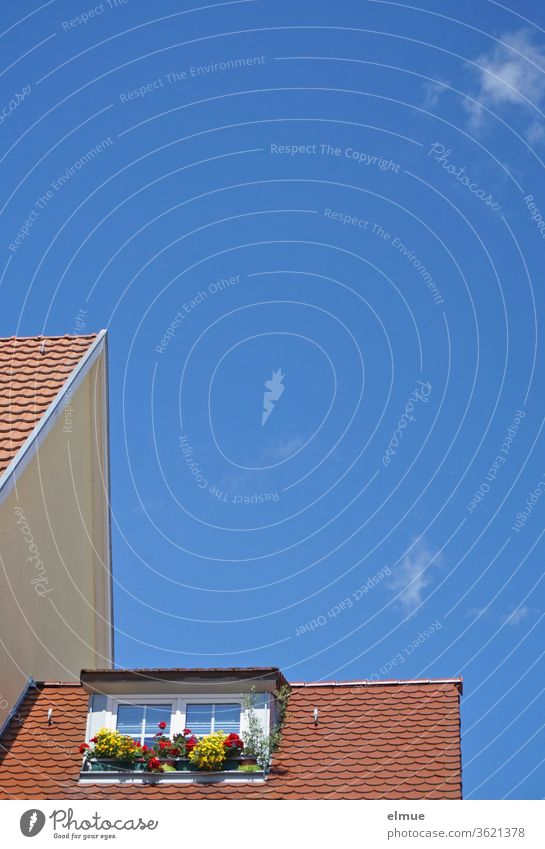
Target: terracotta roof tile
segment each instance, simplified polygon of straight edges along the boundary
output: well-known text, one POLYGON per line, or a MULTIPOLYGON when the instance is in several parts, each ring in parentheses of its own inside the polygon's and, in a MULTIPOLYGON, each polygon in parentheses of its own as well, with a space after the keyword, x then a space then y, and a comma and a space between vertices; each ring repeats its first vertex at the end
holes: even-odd
POLYGON ((459 707, 460 683, 456 681, 430 682, 366 686, 362 683, 344 687, 334 686, 292 685, 281 744, 265 783, 198 785, 162 783, 158 785, 78 784, 81 757, 77 749, 85 735, 88 696, 80 685, 40 685, 30 691, 0 742, 0 799, 50 798, 91 799, 191 798, 240 799, 461 799, 461 765, 459 707), (53 707, 54 725, 47 726, 47 708, 53 707), (319 708, 319 723, 314 726, 313 708, 319 708))
POLYGON ((81 336, 43 337, 45 336, 0 338, 0 475, 4 472, 82 358, 96 339, 96 334, 81 336))

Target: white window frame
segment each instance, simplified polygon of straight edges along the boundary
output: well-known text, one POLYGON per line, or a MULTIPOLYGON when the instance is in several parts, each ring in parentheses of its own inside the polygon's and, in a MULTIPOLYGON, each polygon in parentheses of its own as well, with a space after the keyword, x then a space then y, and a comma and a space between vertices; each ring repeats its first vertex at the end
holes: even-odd
MULTIPOLYGON (((247 729, 247 715, 244 705, 245 693, 219 694, 202 693, 200 694, 165 694, 160 696, 141 694, 118 694, 114 696, 108 696, 105 714, 105 726, 112 730, 116 730, 117 724, 117 709, 119 704, 135 705, 154 704, 171 704, 170 736, 181 732, 187 727, 186 720, 186 705, 191 704, 219 704, 231 703, 240 705, 240 735, 244 738, 244 733, 247 729)), ((266 734, 270 728, 271 714, 270 698, 267 698, 262 709, 266 734)))
MULTIPOLYGON (((245 711, 243 701, 240 697, 235 696, 231 697, 219 698, 214 697, 210 698, 206 693, 202 696, 198 697, 188 697, 183 699, 183 716, 186 723, 183 728, 187 727, 187 706, 194 704, 212 705, 225 704, 237 704, 240 709, 239 729, 238 733, 242 735, 243 723, 243 718, 245 711)), ((216 722, 214 709, 212 721, 212 728, 210 733, 213 733, 217 730, 215 726, 216 722)))
MULTIPOLYGON (((111 727, 115 730, 117 729, 117 715, 119 706, 129 706, 133 705, 140 706, 150 706, 162 704, 166 705, 170 704, 171 708, 170 719, 170 730, 169 734, 175 733, 172 729, 172 721, 174 713, 173 709, 174 703, 171 697, 167 697, 163 699, 159 698, 146 697, 133 699, 117 698, 114 700, 115 704, 115 711, 112 712, 113 724, 111 727)), ((145 734, 145 726, 144 715, 140 731, 139 742, 143 745, 145 734)), ((158 725, 155 734, 160 732, 158 725)))

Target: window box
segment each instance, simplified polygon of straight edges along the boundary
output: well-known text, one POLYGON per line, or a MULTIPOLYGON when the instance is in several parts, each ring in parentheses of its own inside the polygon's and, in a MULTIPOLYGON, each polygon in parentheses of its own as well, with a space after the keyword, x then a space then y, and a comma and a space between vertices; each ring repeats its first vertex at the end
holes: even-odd
POLYGON ((253 766, 257 765, 257 761, 255 755, 247 755, 243 754, 239 759, 239 764, 243 766, 253 766))
POLYGON ((247 772, 237 769, 211 772, 195 771, 177 771, 161 773, 152 773, 145 771, 120 772, 94 771, 80 772, 79 785, 95 785, 115 783, 137 785, 156 785, 164 783, 171 784, 189 785, 202 784, 206 785, 215 784, 263 784, 266 780, 266 775, 263 770, 247 772))
POLYGON ((146 769, 146 764, 129 761, 122 761, 113 759, 97 758, 87 758, 82 769, 83 772, 89 771, 96 772, 144 772, 146 769))
MULTIPOLYGON (((157 758, 163 764, 172 765, 177 772, 192 772, 200 774, 207 774, 201 770, 197 770, 188 758, 157 758)), ((220 772, 237 770, 240 765, 244 763, 243 758, 232 758, 226 760, 220 772)))
MULTIPOLYGON (((122 773, 147 772, 145 763, 134 762, 103 758, 87 758, 82 768, 82 772, 107 772, 122 773)), ((172 765, 176 772, 193 772, 201 774, 206 774, 200 770, 196 770, 188 758, 159 758, 162 764, 172 765)), ((241 765, 255 765, 255 758, 248 756, 246 757, 232 758, 225 761, 221 772, 230 771, 236 771, 241 765)))

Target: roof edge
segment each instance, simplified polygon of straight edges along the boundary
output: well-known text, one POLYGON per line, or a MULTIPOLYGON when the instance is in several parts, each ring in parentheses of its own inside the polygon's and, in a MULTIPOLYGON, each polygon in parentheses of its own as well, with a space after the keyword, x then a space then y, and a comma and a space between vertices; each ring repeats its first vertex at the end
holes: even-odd
POLYGON ((26 699, 28 693, 31 688, 36 688, 36 682, 31 676, 28 677, 22 690, 14 705, 13 705, 4 721, 0 727, 0 738, 1 738, 21 706, 26 699))
POLYGON ((66 396, 77 388, 104 348, 107 331, 103 329, 97 333, 95 340, 77 365, 73 370, 45 412, 0 477, 0 504, 5 500, 18 478, 22 473, 53 426, 56 422, 55 416, 66 396))
MULTIPOLYGON (((295 688, 320 687, 336 687, 359 686, 363 687, 382 686, 403 686, 412 685, 425 686, 441 684, 452 684, 459 689, 461 695, 463 691, 463 677, 452 677, 451 678, 405 679, 369 680, 368 679, 348 681, 326 681, 306 682, 302 681, 288 682, 289 686, 295 688)), ((165 669, 157 670, 132 669, 114 670, 82 670, 82 677, 86 678, 86 673, 102 673, 109 674, 117 672, 140 673, 146 672, 155 673, 183 673, 190 672, 190 669, 171 670, 165 669)), ((48 681, 35 682, 36 686, 55 687, 79 687, 84 685, 82 679, 78 682, 48 681)), ((282 674, 277 667, 263 667, 261 668, 239 668, 239 672, 272 672, 276 670, 282 674)), ((218 673, 232 671, 227 669, 223 670, 216 668, 209 671, 213 673, 218 673)), ((195 672, 202 672, 207 670, 195 670, 195 672)))
POLYGON ((148 690, 153 690, 154 685, 207 684, 250 684, 254 683, 267 684, 277 689, 289 684, 278 667, 213 667, 211 668, 133 669, 83 669, 80 674, 80 684, 86 692, 113 692, 112 687, 125 685, 141 687, 147 686, 148 690))
POLYGON ((452 684, 458 687, 461 695, 463 692, 463 678, 461 677, 418 679, 367 679, 347 681, 318 681, 310 682, 298 681, 290 682, 290 686, 295 687, 326 687, 359 686, 365 687, 376 686, 395 686, 418 685, 452 684))

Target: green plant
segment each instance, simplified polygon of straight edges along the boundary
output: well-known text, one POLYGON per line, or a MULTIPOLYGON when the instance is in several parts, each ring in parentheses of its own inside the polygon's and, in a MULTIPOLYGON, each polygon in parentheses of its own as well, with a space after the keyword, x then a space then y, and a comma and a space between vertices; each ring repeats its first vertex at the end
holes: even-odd
POLYGON ((244 700, 247 716, 248 729, 244 737, 244 753, 254 756, 259 767, 266 771, 269 767, 272 755, 278 748, 281 738, 281 733, 289 696, 289 687, 284 685, 276 690, 274 694, 276 699, 278 715, 277 721, 268 734, 265 734, 261 721, 256 713, 257 696, 255 687, 251 688, 244 700))
POLYGON ((283 725, 287 709, 290 692, 290 688, 289 685, 285 684, 276 689, 274 692, 277 704, 278 716, 278 720, 277 725, 281 727, 283 725))
POLYGON ((256 764, 254 765, 245 764, 247 765, 242 765, 238 767, 237 771, 240 771, 246 773, 253 773, 262 771, 262 767, 256 764))

